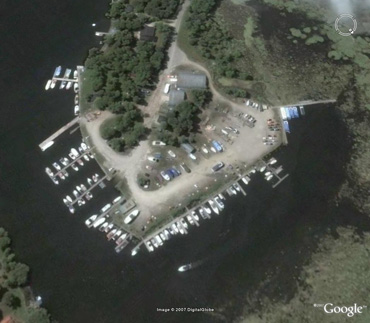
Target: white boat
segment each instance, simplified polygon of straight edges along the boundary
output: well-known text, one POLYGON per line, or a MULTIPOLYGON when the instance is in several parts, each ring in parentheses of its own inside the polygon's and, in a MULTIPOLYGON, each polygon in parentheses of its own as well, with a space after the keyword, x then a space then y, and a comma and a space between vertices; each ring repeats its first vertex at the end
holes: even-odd
POLYGON ((259 171, 262 173, 263 172, 266 170, 266 166, 262 166, 259 171))
POLYGON ((74 104, 77 105, 78 105, 79 101, 79 97, 77 94, 74 99, 74 104))
POLYGON ((270 175, 267 177, 266 178, 267 181, 270 181, 273 177, 272 173, 271 175, 270 175))
POLYGON ((75 212, 75 210, 73 206, 69 206, 69 209, 70 213, 74 214, 75 212))
POLYGON ((80 185, 80 186, 83 192, 85 192, 87 189, 85 185, 83 184, 80 185))
POLYGON ((128 233, 124 233, 117 239, 116 243, 117 245, 121 244, 128 235, 128 233))
POLYGON ((52 164, 54 168, 58 171, 62 170, 61 169, 60 165, 55 162, 52 164))
POLYGON ((278 161, 274 158, 271 158, 268 162, 269 165, 272 165, 276 163, 278 161))
POLYGON ((219 210, 216 205, 214 201, 213 200, 209 200, 208 202, 212 209, 216 214, 219 214, 219 210))
POLYGON ((201 209, 200 207, 199 212, 200 214, 203 219, 207 219, 206 215, 205 217, 205 212, 202 207, 201 209))
POLYGON ((79 113, 79 105, 75 105, 74 110, 74 114, 77 116, 79 113))
POLYGON ((94 227, 92 228, 96 228, 101 225, 106 221, 105 217, 103 217, 99 219, 94 222, 92 226, 94 227))
POLYGON ((69 176, 69 173, 65 170, 63 170, 61 171, 64 176, 67 177, 69 176))
POLYGON ((180 220, 181 225, 182 224, 185 229, 188 229, 188 225, 183 218, 181 219, 180 220))
POLYGON ((151 239, 151 242, 156 249, 157 247, 158 249, 159 245, 155 238, 151 239))
POLYGON ((78 152, 74 147, 73 149, 72 147, 71 152, 75 157, 79 157, 79 153, 78 152))
POLYGON ((109 203, 105 205, 101 210, 102 214, 103 213, 107 211, 111 208, 112 205, 109 203))
POLYGON ((69 202, 67 199, 63 198, 63 201, 66 206, 69 206, 70 203, 69 202))
POLYGON ((243 183, 246 185, 248 185, 249 181, 248 179, 250 178, 246 176, 242 178, 243 183))
POLYGON ((87 154, 84 154, 83 157, 86 161, 89 161, 90 160, 87 154))
POLYGON ((84 165, 83 161, 80 159, 78 159, 76 160, 79 165, 82 166, 84 165))
POLYGON ((85 225, 88 227, 91 227, 93 222, 97 219, 98 216, 96 215, 94 215, 90 217, 85 221, 85 225))
POLYGON ((64 157, 59 160, 60 162, 63 166, 67 166, 69 162, 70 161, 66 158, 64 157))
POLYGON ((240 191, 240 186, 236 183, 234 183, 233 186, 237 191, 240 191))
POLYGON ((51 86, 52 80, 48 80, 45 87, 45 90, 49 90, 50 86, 51 86))
POLYGON ((79 197, 79 193, 75 190, 73 190, 73 194, 77 199, 79 197))
POLYGON ((56 68, 54 72, 53 77, 58 77, 60 75, 62 68, 63 67, 60 66, 56 67, 56 68))
POLYGON ((159 245, 162 246, 163 244, 163 242, 159 236, 160 235, 156 235, 155 238, 159 245))
POLYGON ((66 198, 71 204, 73 200, 72 199, 68 194, 66 197, 66 198))
POLYGON ((196 221, 199 221, 199 217, 195 211, 192 211, 191 213, 193 217, 196 221))
POLYGON ((203 207, 204 211, 208 214, 211 214, 212 212, 210 208, 208 206, 204 205, 203 207))
POLYGON ((54 89, 56 85, 57 81, 58 80, 53 79, 50 86, 51 89, 54 89))
POLYGON ((76 186, 77 191, 80 193, 82 193, 82 188, 80 186, 76 186))
POLYGON ((221 193, 217 195, 221 198, 219 199, 225 200, 225 196, 221 193))
POLYGON ((192 264, 189 264, 181 266, 178 268, 179 273, 180 272, 184 272, 189 270, 192 269, 192 264))
POLYGON ((43 151, 44 151, 50 147, 54 144, 54 141, 49 141, 49 142, 42 146, 41 149, 43 151))
POLYGON ((229 189, 232 194, 236 195, 237 193, 237 192, 232 185, 231 187, 230 185, 229 189))
POLYGON ((107 234, 107 239, 110 240, 111 240, 116 233, 117 231, 117 229, 114 229, 107 234))
POLYGON ((224 204, 218 196, 217 195, 214 199, 215 202, 217 206, 220 210, 223 210, 224 208, 224 204))
POLYGON ((55 175, 54 174, 49 167, 46 167, 45 170, 47 174, 51 177, 55 175))
POLYGON ((113 222, 112 224, 111 222, 104 230, 105 234, 106 233, 111 230, 114 226, 113 222))
POLYGON ((67 155, 73 160, 77 159, 76 158, 76 156, 71 152, 67 155))
POLYGON ((174 233, 175 234, 179 233, 179 231, 178 227, 174 224, 173 225, 172 223, 171 228, 174 233))
POLYGON ((87 182, 90 186, 93 185, 93 180, 91 178, 87 178, 87 182))
POLYGON ((66 85, 67 82, 66 81, 62 81, 60 85, 59 89, 64 89, 66 85))
POLYGON ((107 222, 104 223, 100 226, 99 231, 102 232, 108 227, 109 223, 107 222))
POLYGON ((71 165, 72 169, 75 169, 73 170, 77 171, 80 169, 74 164, 71 165))
POLYGON ((176 225, 178 229, 178 230, 180 233, 181 234, 185 234, 184 228, 183 227, 181 223, 179 222, 177 222, 176 225))
POLYGON ((140 248, 136 247, 131 251, 131 256, 134 256, 138 253, 139 249, 140 248))
POLYGON ((168 240, 166 236, 165 236, 163 232, 162 231, 159 235, 162 241, 164 241, 168 240))
POLYGON ((188 221, 191 225, 194 225, 195 223, 193 219, 190 215, 186 215, 186 217, 188 221))
POLYGON ((139 215, 140 211, 136 209, 137 210, 132 211, 124 220, 125 225, 126 224, 129 224, 133 222, 135 218, 139 215))
POLYGON ((267 177, 271 175, 272 173, 269 171, 265 173, 265 177, 267 177))
POLYGON ((67 84, 65 89, 68 90, 72 87, 72 83, 70 80, 67 84))
POLYGON ((145 242, 145 244, 147 247, 149 251, 149 252, 153 252, 154 250, 154 249, 150 241, 146 241, 148 242, 145 242))
POLYGON ((81 144, 81 148, 85 151, 89 148, 87 146, 83 141, 81 144))
POLYGON ((85 196, 87 200, 91 200, 93 196, 90 192, 87 192, 85 195, 85 196))
POLYGON ((73 78, 76 79, 78 78, 78 71, 76 70, 74 70, 73 74, 73 78))
POLYGON ((114 204, 121 200, 122 196, 119 196, 115 198, 112 202, 112 204, 114 204))

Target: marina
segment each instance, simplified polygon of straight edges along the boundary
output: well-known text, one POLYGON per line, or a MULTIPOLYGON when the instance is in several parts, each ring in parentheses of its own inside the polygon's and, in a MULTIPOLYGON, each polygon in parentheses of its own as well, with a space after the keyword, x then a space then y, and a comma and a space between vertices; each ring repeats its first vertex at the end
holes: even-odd
POLYGON ((210 219, 212 214, 217 215, 224 210, 224 203, 220 200, 225 199, 223 192, 227 192, 230 197, 237 195, 240 191, 244 196, 248 196, 242 185, 238 182, 242 181, 246 186, 251 181, 250 176, 257 173, 265 173, 265 178, 268 182, 274 177, 278 180, 271 186, 274 188, 284 181, 289 175, 288 173, 282 177, 278 176, 283 170, 282 165, 276 168, 272 166, 276 164, 277 160, 275 158, 271 158, 266 162, 262 160, 257 162, 255 166, 249 169, 238 177, 234 182, 226 184, 217 192, 213 194, 214 198, 206 198, 195 206, 191 208, 187 208, 185 213, 162 226, 154 232, 146 236, 131 252, 132 256, 136 255, 139 251, 143 243, 149 252, 152 252, 170 238, 166 237, 166 233, 170 233, 170 235, 183 234, 188 234, 189 228, 193 225, 198 226, 200 225, 198 213, 200 214, 203 219, 210 219), (187 225, 187 221, 191 226, 187 225))

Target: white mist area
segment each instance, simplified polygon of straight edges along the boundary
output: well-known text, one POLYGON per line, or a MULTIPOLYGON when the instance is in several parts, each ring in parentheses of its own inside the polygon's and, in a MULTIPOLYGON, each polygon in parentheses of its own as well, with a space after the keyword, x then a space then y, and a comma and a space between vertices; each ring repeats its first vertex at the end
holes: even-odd
POLYGON ((360 13, 358 12, 364 10, 369 10, 368 14, 369 12, 370 14, 370 0, 328 0, 334 12, 338 15, 347 13, 352 14, 360 13))

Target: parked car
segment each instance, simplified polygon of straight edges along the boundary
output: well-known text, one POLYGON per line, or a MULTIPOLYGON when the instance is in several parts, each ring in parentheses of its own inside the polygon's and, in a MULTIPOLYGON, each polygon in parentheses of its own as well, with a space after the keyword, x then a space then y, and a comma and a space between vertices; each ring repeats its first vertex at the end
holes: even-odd
POLYGON ((197 159, 195 155, 191 153, 190 155, 189 153, 189 157, 193 160, 196 160, 197 159))
POLYGON ((155 146, 166 146, 166 144, 164 142, 160 141, 152 141, 152 145, 155 146))
POLYGON ((185 163, 181 163, 180 166, 185 172, 190 173, 191 171, 191 170, 185 163))
POLYGON ((222 162, 218 162, 217 164, 212 167, 212 172, 216 172, 224 167, 224 163, 222 162))
POLYGON ((168 153, 172 158, 176 158, 176 154, 171 150, 169 150, 168 153))
POLYGON ((161 171, 160 173, 163 178, 167 181, 170 181, 171 178, 170 177, 165 171, 161 171))

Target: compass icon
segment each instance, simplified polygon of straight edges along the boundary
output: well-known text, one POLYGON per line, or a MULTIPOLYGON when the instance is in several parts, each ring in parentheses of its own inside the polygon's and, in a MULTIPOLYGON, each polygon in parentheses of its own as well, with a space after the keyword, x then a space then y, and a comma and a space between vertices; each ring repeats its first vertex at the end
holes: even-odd
POLYGON ((349 36, 353 35, 357 28, 357 22, 354 16, 350 14, 342 14, 336 18, 335 24, 335 28, 338 33, 343 36, 349 36))

